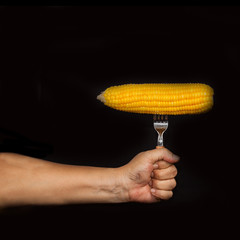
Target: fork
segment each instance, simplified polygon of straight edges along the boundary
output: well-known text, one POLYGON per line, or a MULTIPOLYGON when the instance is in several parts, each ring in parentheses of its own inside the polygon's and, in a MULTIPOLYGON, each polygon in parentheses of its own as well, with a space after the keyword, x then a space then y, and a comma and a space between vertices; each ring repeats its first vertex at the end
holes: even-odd
POLYGON ((155 114, 154 116, 153 114, 154 128, 157 132, 158 133, 157 146, 156 148, 161 148, 165 147, 163 145, 163 135, 166 130, 167 130, 168 126, 168 116, 166 115, 161 115, 155 114))

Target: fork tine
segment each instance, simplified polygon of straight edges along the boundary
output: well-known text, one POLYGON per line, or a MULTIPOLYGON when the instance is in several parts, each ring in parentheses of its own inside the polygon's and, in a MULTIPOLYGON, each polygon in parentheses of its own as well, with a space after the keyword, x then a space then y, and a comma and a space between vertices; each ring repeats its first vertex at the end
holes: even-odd
POLYGON ((154 114, 153 117, 153 121, 156 122, 167 122, 168 120, 168 115, 164 115, 154 114))
POLYGON ((161 117, 160 116, 162 115, 154 114, 153 116, 153 120, 154 122, 158 122, 161 121, 161 117))
POLYGON ((153 117, 153 121, 156 122, 157 120, 157 114, 154 114, 153 117))

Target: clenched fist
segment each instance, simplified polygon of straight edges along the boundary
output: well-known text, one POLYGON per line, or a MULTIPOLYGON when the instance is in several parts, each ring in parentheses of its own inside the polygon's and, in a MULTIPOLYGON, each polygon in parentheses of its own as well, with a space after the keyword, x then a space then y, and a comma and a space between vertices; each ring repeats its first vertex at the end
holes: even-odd
POLYGON ((171 198, 173 194, 172 190, 175 188, 176 184, 175 176, 177 175, 177 169, 173 164, 179 161, 179 157, 175 155, 165 148, 160 149, 155 149, 140 153, 133 158, 129 163, 122 167, 121 167, 124 185, 128 191, 129 201, 146 202, 155 202, 161 199, 167 200, 167 199, 171 198))

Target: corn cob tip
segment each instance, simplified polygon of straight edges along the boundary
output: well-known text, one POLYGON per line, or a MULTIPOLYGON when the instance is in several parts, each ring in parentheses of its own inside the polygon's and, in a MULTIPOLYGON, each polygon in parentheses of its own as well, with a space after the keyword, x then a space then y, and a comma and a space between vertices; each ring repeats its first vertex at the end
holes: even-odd
POLYGON ((104 97, 104 92, 103 92, 97 96, 97 99, 102 102, 105 103, 106 101, 104 97))

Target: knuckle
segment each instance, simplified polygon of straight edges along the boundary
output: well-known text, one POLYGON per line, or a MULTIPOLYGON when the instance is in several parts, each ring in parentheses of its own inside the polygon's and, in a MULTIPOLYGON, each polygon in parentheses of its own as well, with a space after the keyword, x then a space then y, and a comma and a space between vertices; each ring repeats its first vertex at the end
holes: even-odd
POLYGON ((169 191, 168 196, 167 200, 168 199, 172 198, 173 194, 173 193, 174 192, 170 191, 169 191))
POLYGON ((175 179, 172 179, 170 185, 172 190, 173 189, 175 188, 177 184, 175 179))
POLYGON ((173 196, 173 192, 171 191, 165 191, 163 192, 162 190, 161 197, 160 198, 164 200, 168 200, 169 199, 173 196))
POLYGON ((142 154, 146 157, 151 158, 152 156, 152 151, 150 150, 145 151, 140 153, 142 154))
POLYGON ((172 166, 172 173, 174 177, 177 175, 178 171, 176 167, 174 166, 172 166))

